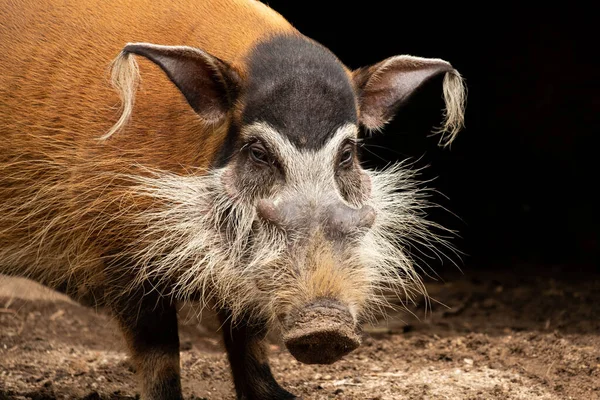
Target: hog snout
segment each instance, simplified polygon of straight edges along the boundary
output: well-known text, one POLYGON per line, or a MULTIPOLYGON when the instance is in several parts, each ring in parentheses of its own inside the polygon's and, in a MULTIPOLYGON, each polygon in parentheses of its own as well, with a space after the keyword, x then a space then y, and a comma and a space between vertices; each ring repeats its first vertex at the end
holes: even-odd
POLYGON ((288 350, 298 361, 308 364, 331 364, 338 360, 358 347, 361 343, 361 338, 357 330, 354 320, 347 307, 333 300, 321 300, 307 306, 295 315, 286 325, 283 336, 284 342, 288 350))
POLYGON ((356 234, 370 228, 374 224, 376 213, 371 206, 365 205, 360 208, 353 208, 341 202, 332 203, 325 206, 314 206, 307 202, 291 201, 276 205, 272 200, 262 199, 257 205, 257 212, 260 217, 267 221, 284 229, 299 230, 309 230, 313 225, 320 224, 328 234, 333 237, 356 234))

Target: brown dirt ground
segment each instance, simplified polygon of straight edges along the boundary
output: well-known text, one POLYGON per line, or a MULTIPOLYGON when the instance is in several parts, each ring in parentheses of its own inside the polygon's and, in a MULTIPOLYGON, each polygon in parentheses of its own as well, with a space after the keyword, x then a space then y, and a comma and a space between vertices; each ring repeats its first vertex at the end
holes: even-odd
MULTIPOLYGON (((478 399, 600 399, 600 279, 573 280, 561 279, 547 269, 515 268, 503 272, 470 272, 439 282, 428 282, 429 292, 436 301, 432 312, 425 316, 423 302, 410 309, 417 317, 405 312, 393 315, 388 322, 368 327, 363 346, 332 366, 301 365, 275 342, 271 346, 273 372, 283 386, 306 399, 478 399)), ((118 332, 110 316, 102 312, 83 307, 64 297, 25 280, 4 278, 0 282, 0 399, 130 399, 138 396, 133 373, 118 332)), ((196 318, 181 318, 182 376, 185 397, 189 399, 235 399, 225 355, 213 320, 208 316, 201 325, 196 318)))

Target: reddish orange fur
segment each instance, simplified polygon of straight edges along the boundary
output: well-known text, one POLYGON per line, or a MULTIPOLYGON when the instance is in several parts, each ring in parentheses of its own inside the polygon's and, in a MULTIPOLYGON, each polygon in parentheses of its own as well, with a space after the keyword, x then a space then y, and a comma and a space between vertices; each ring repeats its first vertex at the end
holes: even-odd
POLYGON ((71 157, 86 157, 99 154, 104 159, 126 155, 158 167, 170 169, 179 165, 205 166, 223 134, 202 135, 204 128, 179 92, 158 67, 143 59, 139 59, 142 79, 142 88, 136 98, 135 119, 127 131, 105 144, 99 144, 95 139, 105 133, 116 121, 119 99, 106 80, 109 64, 127 42, 144 41, 158 44, 195 46, 234 65, 239 72, 244 73, 244 56, 254 43, 278 31, 295 31, 281 16, 257 1, 160 1, 98 2, 71 0, 57 5, 44 1, 18 1, 2 6, 2 23, 0 27, 0 49, 3 54, 0 64, 4 76, 0 85, 0 122, 4 128, 3 137, 10 147, 2 152, 4 156, 14 148, 19 154, 29 149, 47 146, 46 135, 55 146, 76 141, 77 146, 70 146, 71 157), (203 149, 204 156, 197 160, 198 149, 203 149))
POLYGON ((157 66, 138 56, 142 81, 136 99, 132 120, 125 129, 104 142, 98 140, 118 120, 120 103, 116 91, 109 85, 109 64, 127 43, 139 41, 168 45, 185 45, 197 47, 232 64, 241 75, 245 75, 245 56, 253 44, 277 32, 298 33, 284 18, 260 2, 251 0, 219 0, 99 2, 86 0, 46 1, 3 1, 0 10, 0 67, 3 77, 0 81, 0 135, 3 143, 0 152, 0 201, 7 205, 0 212, 10 209, 20 211, 0 217, 0 249, 30 242, 32 237, 47 234, 42 251, 51 253, 63 271, 48 266, 44 270, 34 269, 35 253, 9 265, 0 265, 0 272, 23 273, 48 283, 65 277, 65 258, 69 258, 70 274, 80 273, 91 279, 100 268, 98 257, 123 240, 136 237, 137 232, 127 232, 127 223, 118 223, 129 207, 147 207, 130 201, 126 186, 112 181, 117 174, 131 171, 135 165, 179 173, 188 168, 206 168, 224 139, 228 126, 205 126, 189 106, 182 95, 157 66), (113 216, 114 222, 103 227, 102 233, 88 230, 100 213, 113 216))

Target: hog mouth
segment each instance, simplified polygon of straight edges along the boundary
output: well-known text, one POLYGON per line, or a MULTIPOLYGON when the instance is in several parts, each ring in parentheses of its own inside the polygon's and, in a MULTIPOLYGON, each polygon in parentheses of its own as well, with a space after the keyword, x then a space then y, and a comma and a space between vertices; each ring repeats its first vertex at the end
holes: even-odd
POLYGON ((299 361, 306 364, 331 364, 337 361, 360 346, 362 340, 356 323, 348 308, 335 300, 327 299, 320 299, 306 306, 289 317, 283 335, 283 340, 288 351, 299 361))

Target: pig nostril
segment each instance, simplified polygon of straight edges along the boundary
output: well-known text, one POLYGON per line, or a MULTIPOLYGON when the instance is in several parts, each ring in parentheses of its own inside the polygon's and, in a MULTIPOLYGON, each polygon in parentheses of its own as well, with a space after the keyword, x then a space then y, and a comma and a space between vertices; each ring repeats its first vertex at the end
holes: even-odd
POLYGON ((311 350, 312 345, 310 344, 301 344, 297 346, 297 347, 300 352, 307 352, 311 350))

